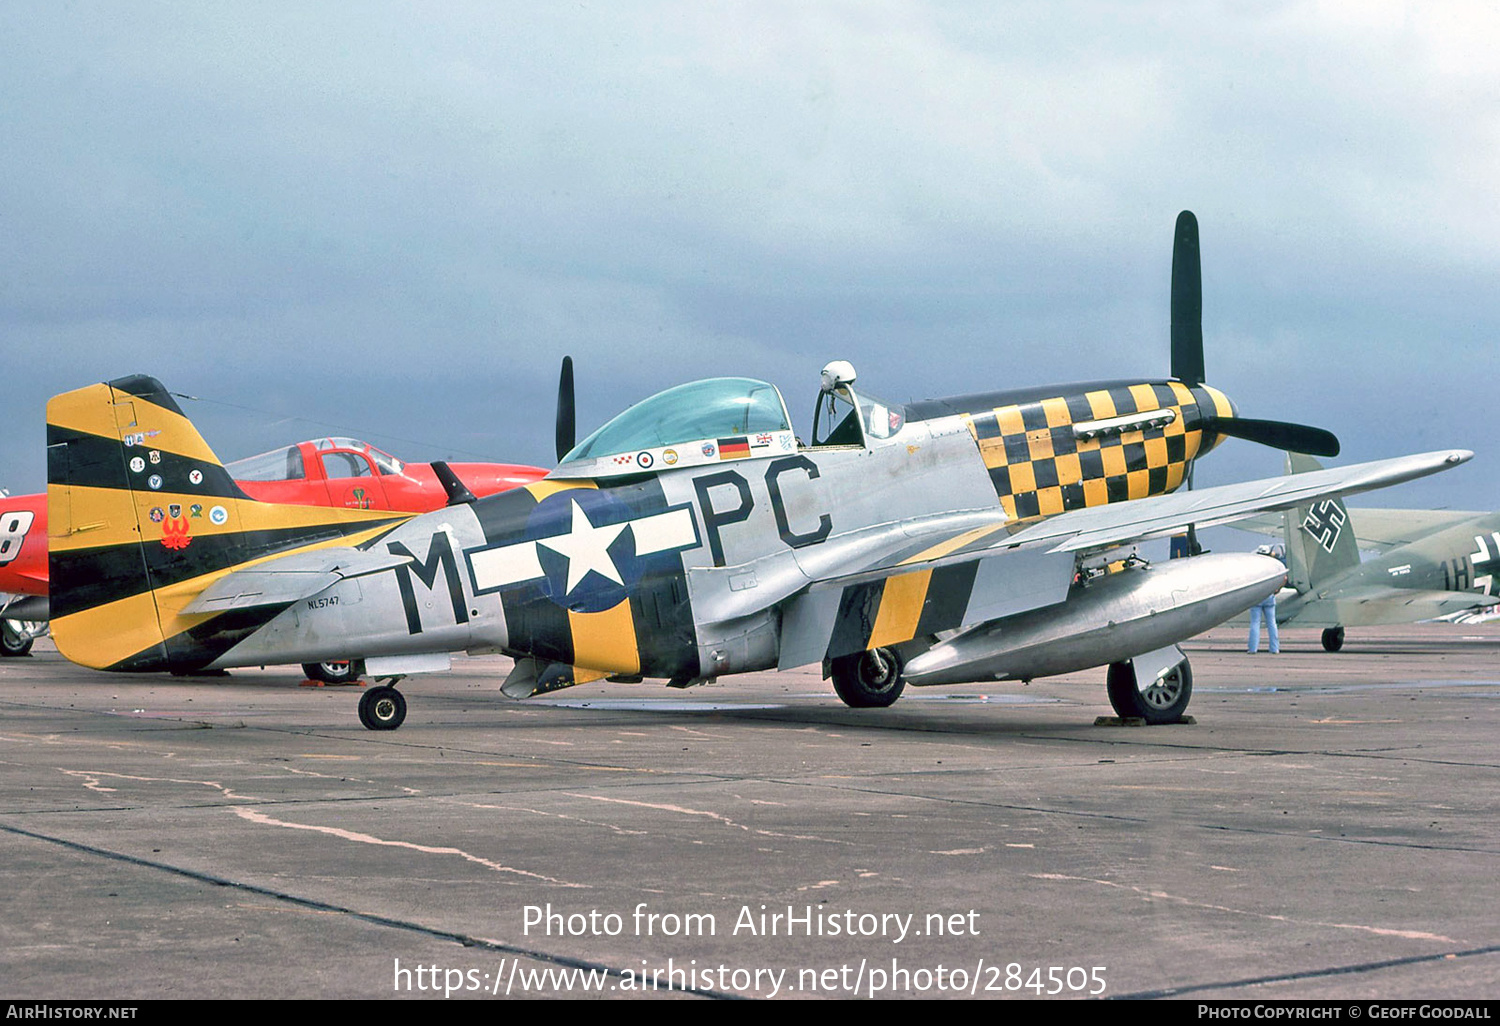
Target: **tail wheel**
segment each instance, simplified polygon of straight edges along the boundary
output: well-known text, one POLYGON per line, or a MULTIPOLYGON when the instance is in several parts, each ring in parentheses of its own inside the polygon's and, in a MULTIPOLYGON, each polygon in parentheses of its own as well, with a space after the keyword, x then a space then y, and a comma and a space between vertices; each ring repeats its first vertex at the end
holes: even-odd
POLYGON ((359 714, 362 724, 369 730, 394 730, 403 723, 406 713, 406 703, 403 695, 394 687, 383 685, 371 689, 362 695, 359 704, 359 714))
POLYGON ((831 675, 835 691, 846 705, 856 708, 882 708, 890 706, 899 698, 905 687, 905 681, 901 674, 901 663, 895 652, 886 648, 878 648, 837 658, 832 662, 831 675))
POLYGON ((1110 665, 1107 676, 1107 689, 1111 705, 1121 718, 1140 718, 1153 725, 1175 723, 1181 719, 1190 701, 1192 688, 1192 675, 1189 662, 1184 660, 1165 675, 1142 691, 1138 686, 1135 670, 1132 662, 1118 662, 1110 665))
POLYGON ((302 664, 303 671, 309 679, 321 681, 330 684, 348 684, 361 678, 364 673, 364 664, 362 660, 331 660, 317 663, 302 664))
POLYGON ((1339 652, 1343 646, 1345 638, 1345 629, 1340 626, 1322 630, 1321 640, 1323 648, 1329 652, 1339 652))
POLYGON ((9 657, 18 657, 27 655, 31 651, 35 638, 23 629, 19 621, 5 620, 0 620, 0 656, 9 657))

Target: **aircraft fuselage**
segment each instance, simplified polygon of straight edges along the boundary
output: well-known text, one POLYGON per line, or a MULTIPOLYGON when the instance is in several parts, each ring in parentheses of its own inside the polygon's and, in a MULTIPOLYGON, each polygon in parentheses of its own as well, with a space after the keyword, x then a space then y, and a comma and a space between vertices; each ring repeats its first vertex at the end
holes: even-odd
MULTIPOLYGON (((168 639, 173 662, 215 667, 464 650, 494 650, 607 674, 693 680, 778 665, 783 610, 777 605, 825 574, 861 565, 906 546, 921 551, 921 529, 935 525, 995 525, 997 506, 1012 530, 1051 513, 1168 492, 1181 485, 1189 462, 1218 441, 1203 425, 1205 408, 1219 416, 1233 415, 1227 399, 1212 389, 1158 381, 979 395, 911 404, 898 431, 854 445, 804 446, 781 438, 728 440, 713 462, 664 469, 660 451, 611 476, 570 477, 567 465, 533 485, 410 519, 366 547, 412 560, 387 572, 340 582, 322 593, 235 624, 233 632, 196 633, 194 652, 168 639)), ((941 603, 945 581, 929 582, 930 601, 941 603)))
MULTIPOLYGON (((1471 593, 1475 596, 1495 596, 1500 593, 1500 513, 1487 513, 1445 528, 1430 535, 1389 550, 1312 585, 1306 592, 1278 602, 1278 620, 1310 624, 1365 625, 1404 621, 1461 610, 1462 602, 1451 609, 1428 608, 1410 609, 1403 607, 1400 593, 1421 594, 1435 599, 1446 593, 1471 593)), ((1449 597, 1459 602, 1462 594, 1449 597)))

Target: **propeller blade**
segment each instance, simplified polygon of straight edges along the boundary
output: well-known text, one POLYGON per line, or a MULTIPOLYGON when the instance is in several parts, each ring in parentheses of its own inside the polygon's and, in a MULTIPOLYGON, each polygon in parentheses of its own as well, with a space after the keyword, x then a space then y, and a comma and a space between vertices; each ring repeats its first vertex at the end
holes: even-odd
POLYGON ((1336 457, 1340 451, 1340 442, 1334 434, 1324 429, 1286 422, 1236 417, 1232 418, 1215 418, 1205 427, 1209 430, 1288 451, 1323 457, 1336 457))
POLYGON ((573 363, 570 355, 563 358, 559 384, 556 426, 556 442, 557 458, 559 462, 576 446, 576 426, 573 363))
POLYGON ((1205 379, 1202 322, 1202 286, 1198 223, 1192 211, 1181 211, 1175 226, 1171 288, 1171 368, 1173 377, 1189 385, 1202 384, 1205 379))
MULTIPOLYGON (((1202 321, 1201 253, 1197 218, 1191 211, 1183 210, 1175 224, 1171 288, 1171 371, 1174 378, 1191 386, 1201 385, 1205 379, 1202 321)), ((1324 457, 1338 456, 1340 444, 1335 435, 1323 429, 1285 422, 1233 417, 1211 417, 1203 427, 1208 430, 1289 451, 1324 457)), ((1196 549, 1196 531, 1190 531, 1190 544, 1196 549)), ((1191 470, 1187 487, 1191 488, 1191 470)))

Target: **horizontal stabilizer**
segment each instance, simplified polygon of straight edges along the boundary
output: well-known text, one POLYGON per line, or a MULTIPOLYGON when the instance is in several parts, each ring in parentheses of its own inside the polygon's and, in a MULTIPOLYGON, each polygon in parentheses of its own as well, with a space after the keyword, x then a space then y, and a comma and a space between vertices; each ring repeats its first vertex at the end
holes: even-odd
MULTIPOLYGON (((1385 552, 1466 522, 1492 515, 1483 511, 1394 509, 1382 508, 1349 508, 1347 512, 1357 545, 1362 550, 1385 552)), ((1234 529, 1281 538, 1284 532, 1283 514, 1273 513, 1244 518, 1233 523, 1234 529)))
POLYGON ((1480 511, 1444 510, 1422 510, 1370 508, 1348 510, 1359 547, 1385 551, 1414 541, 1465 522, 1491 515, 1480 511))
POLYGON ((272 605, 285 605, 315 595, 340 581, 381 572, 412 562, 411 557, 347 548, 334 548, 300 552, 233 571, 206 589, 183 609, 184 614, 213 613, 272 605))
POLYGON ((1312 601, 1298 607, 1291 623, 1296 626, 1331 626, 1360 627, 1417 622, 1495 606, 1500 600, 1474 592, 1437 591, 1371 586, 1350 591, 1333 598, 1312 601))
POLYGON ((1231 525, 1234 529, 1256 534, 1280 538, 1284 537, 1285 525, 1284 514, 1278 513, 1259 514, 1237 520, 1231 525))

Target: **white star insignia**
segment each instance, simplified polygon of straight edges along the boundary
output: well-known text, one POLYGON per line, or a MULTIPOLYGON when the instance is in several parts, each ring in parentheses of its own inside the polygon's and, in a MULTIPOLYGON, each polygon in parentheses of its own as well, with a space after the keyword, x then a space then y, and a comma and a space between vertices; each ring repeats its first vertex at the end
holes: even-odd
POLYGON ((609 555, 608 549, 626 528, 631 529, 636 557, 681 551, 699 545, 697 529, 691 510, 685 506, 603 527, 595 527, 575 500, 572 504, 571 524, 566 535, 465 551, 477 593, 481 594, 545 576, 539 558, 539 547, 544 547, 569 559, 566 595, 574 590, 590 570, 624 587, 621 572, 609 555))
POLYGON ((557 552, 568 559, 568 572, 566 593, 570 594, 591 570, 622 586, 623 581, 607 549, 629 524, 625 523, 595 527, 575 499, 572 503, 572 520, 569 534, 538 540, 537 544, 557 552))

